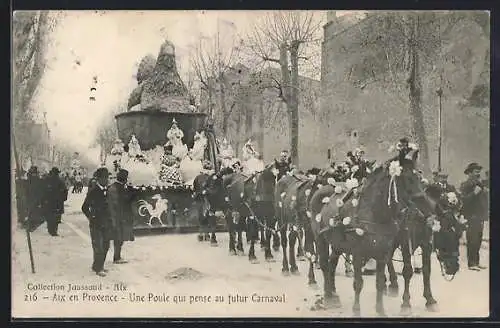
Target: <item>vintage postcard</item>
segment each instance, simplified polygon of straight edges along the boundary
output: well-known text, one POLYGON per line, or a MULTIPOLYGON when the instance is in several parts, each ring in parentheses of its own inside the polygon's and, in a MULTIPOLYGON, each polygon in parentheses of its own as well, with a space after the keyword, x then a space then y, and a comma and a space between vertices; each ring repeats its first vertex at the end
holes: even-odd
POLYGON ((488 11, 15 11, 12 17, 12 241, 12 318, 132 318, 283 317, 287 318, 398 317, 487 317, 489 313, 489 197, 490 19, 488 11))

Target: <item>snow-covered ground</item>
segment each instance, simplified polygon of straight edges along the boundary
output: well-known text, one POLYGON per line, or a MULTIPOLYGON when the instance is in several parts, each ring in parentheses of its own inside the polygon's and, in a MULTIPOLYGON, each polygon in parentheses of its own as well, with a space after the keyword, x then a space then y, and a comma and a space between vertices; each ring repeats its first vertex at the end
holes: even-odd
MULTIPOLYGON (((338 265, 337 290, 343 304, 342 308, 315 311, 311 309, 315 302, 322 294, 322 279, 320 270, 315 270, 319 288, 315 289, 308 287, 306 277, 307 269, 306 262, 299 262, 300 275, 284 277, 281 273, 281 251, 274 254, 277 260, 274 264, 263 261, 263 252, 257 247, 258 264, 251 264, 246 256, 229 256, 226 234, 218 234, 219 247, 211 247, 206 243, 199 243, 194 234, 176 235, 154 235, 137 237, 136 241, 124 244, 123 255, 130 263, 118 265, 112 264, 112 247, 108 255, 106 266, 109 270, 108 276, 102 279, 91 272, 92 252, 87 222, 80 209, 84 194, 70 194, 60 231, 61 237, 49 237, 44 225, 32 234, 36 273, 32 275, 24 230, 15 230, 13 235, 12 278, 12 317, 19 317, 351 317, 353 299, 352 278, 345 277, 343 265, 338 265), (92 294, 117 295, 117 302, 106 302, 83 299, 85 291, 67 292, 68 284, 97 285, 101 282, 104 290, 86 292, 92 294), (64 291, 37 291, 35 301, 34 292, 27 289, 39 283, 63 285, 64 291), (271 296, 284 296, 284 303, 257 303, 252 301, 252 294, 271 296), (150 293, 156 296, 169 296, 168 302, 163 301, 149 302, 147 297, 150 293), (228 302, 229 295, 247 296, 247 302, 228 302), (127 290, 113 291, 114 283, 121 283, 127 290), (65 301, 60 296, 53 300, 54 294, 65 295, 65 301), (145 296, 144 301, 139 301, 141 296, 145 296)), ((412 307, 414 317, 486 317, 489 313, 489 270, 477 272, 467 270, 464 246, 461 250, 461 270, 450 283, 441 278, 438 262, 433 258, 432 286, 433 294, 439 304, 439 311, 433 314, 425 310, 421 275, 415 275, 411 285, 412 307)), ((375 317, 375 278, 369 275, 365 280, 361 303, 362 316, 375 317)), ((384 297, 386 311, 389 316, 399 316, 403 281, 400 275, 400 297, 384 297)), ((489 252, 487 242, 482 251, 482 263, 488 266, 489 252)), ((396 263, 396 268, 400 271, 400 263, 396 263)))

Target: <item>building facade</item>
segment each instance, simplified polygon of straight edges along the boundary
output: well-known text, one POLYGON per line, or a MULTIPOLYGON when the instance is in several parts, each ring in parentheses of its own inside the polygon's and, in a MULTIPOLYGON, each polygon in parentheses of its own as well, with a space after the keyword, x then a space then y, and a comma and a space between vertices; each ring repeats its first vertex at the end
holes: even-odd
MULTIPOLYGON (((395 48, 384 53, 367 45, 381 31, 380 17, 386 13, 365 15, 339 16, 331 10, 324 28, 324 40, 322 46, 322 60, 320 105, 322 118, 322 136, 321 153, 331 149, 334 159, 343 160, 347 151, 359 145, 365 146, 368 157, 381 160, 386 159, 388 146, 403 136, 411 136, 408 90, 404 82, 403 72, 391 71, 388 58, 397 56, 395 48)), ((462 19, 443 27, 441 48, 428 54, 422 49, 422 57, 426 54, 426 65, 422 64, 422 102, 431 169, 437 168, 439 98, 435 92, 439 87, 443 87, 442 108, 442 166, 455 180, 463 177, 463 169, 470 161, 477 161, 487 167, 489 160, 489 101, 489 46, 489 37, 474 19, 462 19), (444 75, 444 83, 439 78, 444 75)))

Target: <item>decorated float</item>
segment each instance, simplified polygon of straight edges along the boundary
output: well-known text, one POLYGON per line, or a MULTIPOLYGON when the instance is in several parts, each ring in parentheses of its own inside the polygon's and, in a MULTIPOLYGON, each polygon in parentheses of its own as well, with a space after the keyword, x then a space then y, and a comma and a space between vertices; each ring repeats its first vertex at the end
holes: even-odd
POLYGON ((131 94, 128 103, 128 111, 115 116, 119 135, 105 164, 114 175, 120 167, 129 171, 129 186, 133 194, 132 208, 134 215, 134 229, 155 229, 159 228, 189 231, 198 227, 200 213, 193 199, 193 181, 200 172, 213 172, 219 169, 217 145, 213 128, 206 114, 197 112, 196 108, 190 101, 187 89, 180 77, 176 67, 174 45, 167 40, 161 47, 155 65, 149 56, 145 57, 139 66, 137 77, 138 85, 131 94))

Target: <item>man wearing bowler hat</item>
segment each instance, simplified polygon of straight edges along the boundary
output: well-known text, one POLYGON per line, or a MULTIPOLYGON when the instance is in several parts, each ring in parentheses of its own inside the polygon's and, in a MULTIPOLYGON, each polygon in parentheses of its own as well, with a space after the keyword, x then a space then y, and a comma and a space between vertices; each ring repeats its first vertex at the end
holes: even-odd
POLYGON ((102 277, 106 276, 107 271, 104 267, 105 260, 109 249, 110 240, 112 239, 113 225, 110 214, 107 196, 108 190, 109 172, 107 168, 101 167, 95 173, 96 182, 94 187, 88 191, 82 206, 82 211, 88 219, 93 251, 93 259, 92 270, 98 275, 102 277))
POLYGON ((131 192, 127 189, 128 171, 123 169, 119 169, 116 176, 116 181, 110 185, 108 192, 108 203, 110 212, 111 220, 113 224, 113 236, 112 236, 114 248, 113 264, 123 264, 128 262, 121 257, 121 252, 124 241, 134 241, 133 226, 133 217, 131 207, 131 192))
POLYGON ((479 253, 483 236, 484 222, 488 217, 487 196, 486 188, 483 185, 481 181, 481 173, 482 167, 477 163, 470 163, 465 169, 464 174, 468 176, 467 180, 461 184, 460 190, 462 195, 463 203, 463 207, 462 211, 464 216, 468 221, 468 225, 466 233, 467 245, 467 256, 469 269, 475 271, 479 271, 482 269, 486 269, 486 267, 480 265, 480 257, 479 253))

